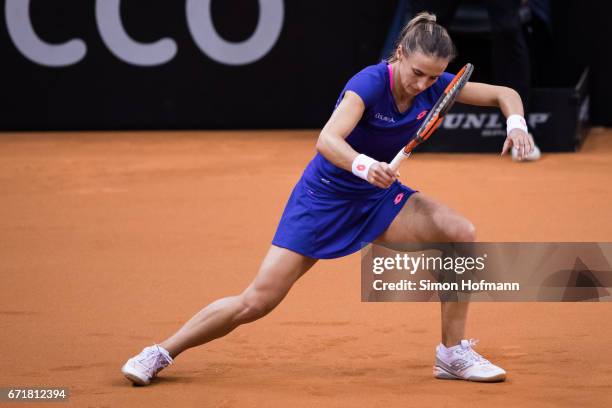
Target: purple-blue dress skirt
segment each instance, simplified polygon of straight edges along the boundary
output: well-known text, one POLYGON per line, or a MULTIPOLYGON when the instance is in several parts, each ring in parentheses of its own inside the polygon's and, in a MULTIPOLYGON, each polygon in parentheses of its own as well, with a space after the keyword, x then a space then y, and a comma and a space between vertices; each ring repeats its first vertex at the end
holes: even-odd
POLYGON ((390 225, 408 199, 415 191, 395 181, 388 189, 379 189, 378 194, 362 196, 346 194, 340 195, 309 187, 308 182, 301 178, 296 185, 289 199, 272 242, 274 245, 288 249, 311 258, 320 259, 338 258, 355 252, 374 240, 387 230, 390 225))

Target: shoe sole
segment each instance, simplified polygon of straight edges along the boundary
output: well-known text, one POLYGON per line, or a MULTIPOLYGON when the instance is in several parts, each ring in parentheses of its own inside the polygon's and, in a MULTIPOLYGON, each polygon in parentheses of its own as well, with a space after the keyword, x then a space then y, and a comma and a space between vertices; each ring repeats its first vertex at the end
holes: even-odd
POLYGON ((503 382, 506 378, 506 374, 502 373, 495 376, 489 377, 479 377, 475 376, 467 378, 460 377, 449 372, 442 367, 434 366, 434 377, 438 379, 455 380, 463 380, 475 382, 503 382))
POLYGON ((130 371, 128 367, 124 366, 121 371, 126 378, 136 385, 143 386, 149 385, 151 381, 148 381, 140 377, 135 373, 131 371, 130 371))

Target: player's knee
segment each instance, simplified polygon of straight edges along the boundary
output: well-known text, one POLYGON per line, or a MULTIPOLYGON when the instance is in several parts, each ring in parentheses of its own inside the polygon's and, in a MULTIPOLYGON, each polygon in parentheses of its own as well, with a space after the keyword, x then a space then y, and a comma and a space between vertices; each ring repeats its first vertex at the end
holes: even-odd
POLYGON ((267 292, 253 289, 246 291, 240 295, 240 304, 236 319, 240 324, 251 322, 265 316, 274 309, 278 302, 275 301, 267 292))
POLYGON ((464 219, 459 225, 456 232, 455 242, 472 242, 476 240, 476 230, 474 225, 468 220, 464 219))
POLYGON ((474 242, 476 239, 476 231, 475 227, 469 220, 465 219, 461 219, 452 226, 449 231, 449 241, 454 242, 474 242))

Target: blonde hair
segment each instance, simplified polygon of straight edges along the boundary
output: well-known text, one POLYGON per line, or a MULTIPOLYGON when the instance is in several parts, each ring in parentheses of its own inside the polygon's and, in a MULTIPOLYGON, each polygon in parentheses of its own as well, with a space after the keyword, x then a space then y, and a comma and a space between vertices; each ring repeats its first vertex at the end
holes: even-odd
POLYGON ((450 61, 455 58, 457 51, 446 29, 440 25, 436 23, 436 15, 425 11, 418 14, 407 23, 402 30, 396 44, 396 47, 392 55, 388 58, 388 62, 395 62, 397 59, 397 49, 401 46, 402 51, 406 56, 415 52, 420 52, 427 55, 446 59, 450 61))

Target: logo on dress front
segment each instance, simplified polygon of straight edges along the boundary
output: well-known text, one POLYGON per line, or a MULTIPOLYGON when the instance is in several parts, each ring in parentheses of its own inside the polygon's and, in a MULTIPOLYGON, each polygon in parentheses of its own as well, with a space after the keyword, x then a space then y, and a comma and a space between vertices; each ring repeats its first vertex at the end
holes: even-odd
POLYGON ((404 192, 397 194, 394 200, 394 205, 395 205, 399 204, 402 200, 404 196, 404 192))
POLYGON ((393 117, 391 117, 384 115, 381 113, 376 113, 375 116, 375 118, 383 121, 391 123, 395 123, 395 121, 393 117))
POLYGON ((416 119, 419 120, 423 118, 427 113, 428 112, 427 110, 423 110, 423 111, 419 113, 416 119))

